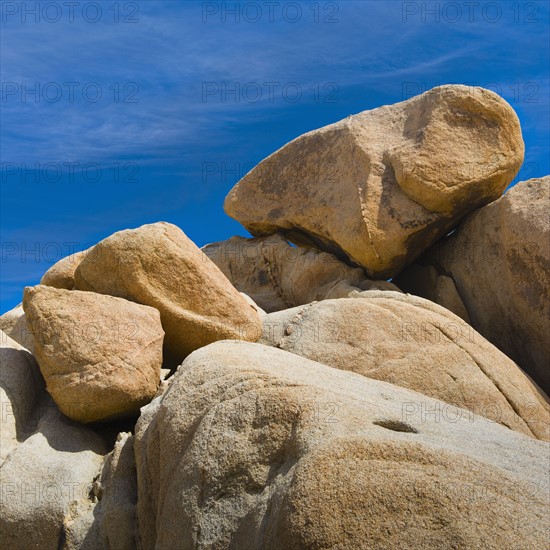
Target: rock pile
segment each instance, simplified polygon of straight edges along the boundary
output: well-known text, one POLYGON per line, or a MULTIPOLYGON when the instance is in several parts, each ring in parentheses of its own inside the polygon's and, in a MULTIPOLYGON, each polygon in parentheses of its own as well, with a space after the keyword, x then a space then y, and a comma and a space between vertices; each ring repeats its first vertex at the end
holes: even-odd
POLYGON ((255 236, 234 238, 198 248, 175 225, 161 222, 119 232, 49 268, 37 286, 25 288, 22 305, 0 317, 0 408, 0 539, 8 549, 73 550, 180 548, 352 549, 415 548, 545 548, 550 538, 550 402, 546 394, 550 380, 549 177, 521 182, 501 197, 523 161, 523 144, 518 119, 509 105, 487 89, 443 86, 405 102, 368 111, 297 138, 258 165, 227 196, 225 209, 255 236))
POLYGON ((497 95, 485 89, 454 85, 439 87, 406 101, 364 112, 297 138, 264 160, 238 183, 225 199, 225 211, 258 237, 279 231, 296 244, 313 245, 364 267, 369 276, 380 279, 394 276, 438 238, 443 237, 465 214, 498 198, 516 174, 523 160, 524 148, 519 121, 512 108, 497 95))
POLYGON ((550 216, 550 176, 518 183, 503 196, 488 206, 473 212, 453 234, 426 252, 420 260, 402 272, 396 280, 403 290, 431 299, 461 316, 465 312, 473 327, 515 361, 549 392, 550 386, 550 333, 548 323, 550 316, 550 216), (430 294, 432 288, 439 285, 442 278, 450 282, 456 290, 456 298, 444 293, 430 294), (436 285, 424 284, 431 277, 422 277, 429 270, 437 279, 436 285))
POLYGON ((268 237, 247 239, 238 236, 224 241, 207 245, 201 249, 219 268, 237 289, 250 297, 264 310, 269 313, 324 299, 350 297, 365 290, 400 290, 390 282, 369 280, 363 268, 348 266, 333 255, 309 248, 299 248, 291 246, 282 235, 276 234, 268 237))

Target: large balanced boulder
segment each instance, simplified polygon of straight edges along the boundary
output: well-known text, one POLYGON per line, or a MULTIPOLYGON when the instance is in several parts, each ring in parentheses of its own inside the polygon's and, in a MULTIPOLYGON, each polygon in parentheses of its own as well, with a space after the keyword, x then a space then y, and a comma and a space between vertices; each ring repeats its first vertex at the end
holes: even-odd
POLYGON ((74 274, 79 264, 89 251, 90 250, 84 250, 70 255, 60 260, 48 269, 44 274, 40 281, 40 284, 57 288, 71 290, 74 288, 74 274))
POLYGON ((76 425, 63 416, 46 393, 38 367, 31 354, 4 334, 0 332, 0 400, 1 414, 0 437, 0 538, 3 547, 12 550, 48 550, 88 548, 84 543, 93 521, 93 503, 90 497, 94 479, 98 474, 106 449, 102 438, 84 427, 76 425))
POLYGON ((497 201, 469 215, 450 237, 434 246, 417 262, 397 278, 398 285, 408 292, 433 299, 445 307, 457 312, 457 307, 467 311, 471 324, 490 341, 513 359, 549 393, 550 387, 550 218, 550 176, 518 183, 497 201), (451 278, 460 298, 460 302, 441 294, 433 295, 433 284, 428 284, 415 274, 429 270, 437 274, 437 285, 442 277, 451 278))
POLYGON ((346 297, 362 291, 374 289, 399 291, 397 287, 386 281, 373 281, 368 279, 363 268, 352 267, 342 262, 332 254, 320 252, 314 249, 291 246, 281 234, 262 238, 246 238, 235 236, 228 240, 207 245, 201 249, 219 268, 238 290, 247 294, 266 312, 277 311, 323 299, 346 297))
MULTIPOLYGON (((367 298, 356 300, 349 299, 329 300, 270 314, 264 318, 264 336, 260 341, 343 370, 347 370, 414 390, 448 404, 470 410, 515 430, 541 439, 550 440, 550 405, 543 393, 523 372, 518 366, 461 319, 442 307, 418 297, 392 292, 369 292, 367 298)), ((442 404, 442 409, 455 410, 442 404)))
POLYGON ((226 213, 240 222, 256 237, 279 232, 298 244, 308 244, 330 252, 364 267, 370 278, 385 278, 393 276, 451 228, 465 214, 498 198, 517 172, 523 160, 524 148, 519 121, 513 109, 498 95, 486 89, 448 84, 403 102, 363 112, 336 123, 302 135, 268 157, 246 175, 228 194, 224 206, 226 213))
POLYGON ((153 398, 159 386, 162 355, 163 332, 158 311, 153 308, 114 297, 79 291, 72 291, 40 285, 25 288, 23 304, 27 319, 35 335, 35 355, 47 385, 47 389, 62 412, 70 418, 85 423, 122 418, 139 413, 139 409, 153 398))
POLYGON ((168 223, 162 222, 143 226, 137 229, 118 232, 97 244, 80 263, 75 274, 75 288, 120 297, 154 307, 159 310, 166 335, 165 342, 168 352, 174 357, 182 359, 192 351, 217 340, 228 338, 232 339, 257 340, 261 334, 261 321, 257 312, 231 284, 215 264, 191 242, 178 227, 168 223))
POLYGON ((274 348, 243 342, 227 341, 212 344, 193 353, 178 370, 168 391, 145 408, 135 431, 140 548, 263 548, 267 549, 384 548, 545 548, 550 535, 548 491, 549 483, 548 457, 549 445, 479 417, 469 419, 467 412, 448 423, 442 416, 413 414, 414 405, 424 404, 431 412, 438 402, 416 392, 329 367, 274 348))

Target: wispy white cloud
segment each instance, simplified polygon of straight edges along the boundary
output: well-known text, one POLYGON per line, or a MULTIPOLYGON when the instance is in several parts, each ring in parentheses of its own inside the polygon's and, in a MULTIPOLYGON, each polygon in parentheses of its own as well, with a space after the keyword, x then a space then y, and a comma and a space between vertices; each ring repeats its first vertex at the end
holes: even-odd
POLYGON ((3 33, 2 80, 22 85, 57 83, 64 92, 59 103, 34 102, 31 94, 22 102, 20 94, 8 96, 2 105, 4 113, 4 133, 12 138, 4 143, 4 158, 12 160, 94 159, 140 154, 163 158, 186 145, 208 140, 211 132, 222 133, 244 115, 249 120, 260 119, 267 113, 290 106, 281 92, 286 83, 296 82, 307 97, 316 84, 336 83, 341 90, 348 86, 392 80, 421 72, 425 74, 452 60, 469 56, 476 48, 475 44, 421 59, 407 50, 406 44, 422 36, 423 28, 403 27, 400 8, 391 4, 371 2, 366 10, 351 2, 340 4, 337 24, 313 24, 310 18, 298 24, 243 23, 236 25, 202 22, 201 3, 176 10, 167 3, 156 2, 154 9, 142 1, 138 24, 71 23, 7 25, 3 33), (238 83, 242 88, 252 81, 262 95, 253 103, 213 94, 203 98, 203 88, 208 82, 215 88, 225 82, 231 87, 238 83), (123 103, 128 91, 121 91, 119 102, 114 102, 113 83, 135 82, 137 103, 123 103), (100 85, 102 97, 95 103, 82 99, 82 88, 90 82, 100 85), (69 102, 67 82, 78 82, 73 103, 69 102), (276 83, 272 97, 267 83, 276 83))
MULTIPOLYGON (((56 83, 79 82, 73 103, 65 96, 57 103, 2 97, 1 162, 101 162, 104 167, 124 159, 139 160, 141 169, 155 168, 156 178, 151 186, 144 175, 136 185, 119 185, 106 181, 85 188, 36 185, 2 186, 3 240, 27 243, 72 240, 91 243, 115 229, 170 217, 177 207, 185 220, 201 201, 215 205, 201 207, 200 218, 190 229, 198 240, 224 238, 224 234, 210 235, 212 225, 222 226, 221 202, 229 184, 202 185, 201 161, 227 159, 229 163, 259 160, 266 151, 255 142, 278 146, 302 132, 353 112, 402 99, 404 84, 420 91, 449 81, 498 85, 520 116, 528 149, 526 159, 547 167, 549 107, 548 50, 548 4, 538 3, 537 24, 515 22, 513 10, 506 8, 500 21, 490 24, 480 18, 454 23, 423 21, 419 14, 403 20, 403 2, 375 0, 337 2, 336 23, 314 23, 312 3, 302 2, 303 15, 299 23, 261 21, 257 23, 223 23, 216 16, 203 23, 203 2, 139 1, 139 23, 118 25, 108 20, 108 3, 103 3, 106 18, 97 24, 63 20, 55 24, 18 21, 16 17, 2 25, 0 80, 21 85, 56 83), (203 102, 203 84, 257 83, 262 88, 262 97, 255 102, 210 96, 203 102), (313 102, 312 87, 329 83, 338 86, 338 102, 331 110, 313 102), (512 85, 534 81, 538 87, 537 102, 514 101, 512 85), (291 81, 300 84, 304 97, 297 105, 284 100, 280 89, 291 81), (112 84, 136 83, 138 103, 123 102, 129 91, 121 89, 118 103, 114 101, 112 84), (82 99, 82 87, 90 82, 99 84, 103 96, 96 103, 82 99), (272 99, 264 83, 279 83, 272 99), (300 119, 307 110, 316 114, 300 119), (264 137, 273 132, 276 142, 264 137)), ((2 266, 3 292, 11 292, 18 300, 17 282, 32 282, 45 266, 12 260, 2 266)))

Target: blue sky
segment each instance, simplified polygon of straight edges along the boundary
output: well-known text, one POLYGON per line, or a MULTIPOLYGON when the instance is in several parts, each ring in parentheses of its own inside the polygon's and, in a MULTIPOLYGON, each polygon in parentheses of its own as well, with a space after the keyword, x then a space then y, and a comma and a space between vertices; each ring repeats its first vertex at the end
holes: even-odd
POLYGON ((334 122, 353 113, 406 99, 438 84, 459 83, 487 86, 508 100, 521 118, 527 156, 518 179, 549 174, 549 2, 536 2, 409 2, 393 1, 289 2, 195 2, 157 1, 109 2, 77 2, 72 11, 62 2, 1 2, 1 84, 1 312, 19 303, 23 287, 37 283, 45 270, 60 257, 87 247, 118 230, 164 219, 180 226, 199 246, 247 231, 223 213, 223 199, 232 186, 254 164, 301 133, 334 122))

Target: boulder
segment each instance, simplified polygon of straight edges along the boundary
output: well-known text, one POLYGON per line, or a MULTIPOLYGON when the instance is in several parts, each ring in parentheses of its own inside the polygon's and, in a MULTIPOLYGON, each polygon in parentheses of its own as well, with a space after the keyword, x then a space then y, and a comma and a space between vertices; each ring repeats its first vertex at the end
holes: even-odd
POLYGON ((171 224, 162 222, 143 226, 137 229, 118 232, 97 244, 78 266, 75 275, 75 287, 80 290, 86 290, 120 297, 154 307, 160 311, 167 351, 174 357, 181 360, 193 350, 217 340, 226 338, 233 339, 257 340, 261 334, 261 321, 258 313, 232 285, 218 268, 185 235, 179 228, 171 224))
POLYGON ((241 179, 226 197, 224 207, 227 214, 238 221, 255 236, 263 236, 278 232, 297 244, 306 244, 330 252, 347 261, 363 266, 369 277, 380 279, 394 276, 429 246, 444 235, 468 212, 497 199, 515 176, 523 160, 524 148, 519 121, 513 109, 498 95, 486 89, 459 85, 448 85, 436 88, 403 102, 366 111, 298 137, 268 157, 241 179))
POLYGON ((431 412, 438 402, 418 393, 349 372, 334 369, 281 350, 247 342, 228 341, 215 343, 193 353, 180 367, 168 391, 145 408, 137 426, 135 440, 138 492, 139 548, 264 548, 268 549, 371 548, 544 548, 550 535, 548 491, 549 485, 548 444, 512 431, 480 417, 468 418, 467 413, 452 422, 419 413, 422 403, 431 412))
POLYGON ((76 269, 89 250, 84 250, 70 255, 60 260, 48 269, 44 274, 40 282, 40 284, 57 288, 71 290, 74 288, 74 274, 76 269))
POLYGON ((113 449, 105 458, 99 477, 95 482, 93 491, 97 495, 98 501, 94 511, 94 524, 89 530, 87 538, 94 542, 98 549, 127 550, 134 550, 137 546, 137 519, 136 514, 137 492, 137 483, 133 442, 133 436, 129 433, 119 433, 113 449))
POLYGON ((40 414, 33 433, 19 443, 12 451, 0 469, 0 539, 5 547, 11 550, 56 550, 60 548, 83 548, 82 544, 93 521, 92 511, 94 504, 91 494, 94 479, 98 474, 106 449, 103 441, 97 434, 82 426, 76 425, 63 417, 50 399, 46 395, 38 406, 40 414))
POLYGON ((35 355, 49 392, 63 413, 68 417, 83 423, 87 423, 122 418, 139 413, 139 409, 153 398, 159 385, 162 353, 163 332, 158 311, 153 308, 134 303, 123 299, 89 292, 72 291, 39 285, 25 288, 23 305, 28 321, 35 335, 35 355))
POLYGON ((28 327, 22 304, 19 304, 18 306, 0 316, 0 330, 16 342, 32 353, 34 350, 34 335, 28 327))
POLYGON ((0 427, 0 467, 18 443, 28 435, 29 425, 34 414, 36 406, 44 392, 44 381, 40 373, 38 365, 31 353, 9 337, 4 332, 0 331, 0 427))
POLYGON ((87 548, 84 541, 93 522, 93 500, 90 496, 94 477, 98 475, 106 449, 102 438, 88 429, 73 423, 61 414, 44 389, 44 381, 31 354, 4 334, 0 332, 0 405, 2 414, 0 436, 1 461, 0 474, 0 537, 3 547, 13 550, 49 550, 87 548))
POLYGON ((548 213, 550 202, 550 176, 518 183, 497 201, 470 214, 453 234, 433 247, 421 258, 397 278, 397 284, 405 291, 431 299, 456 312, 461 306, 467 313, 472 325, 486 338, 519 364, 546 392, 550 391, 550 221, 548 213), (432 282, 423 284, 414 273, 434 271, 438 287, 443 278, 452 280, 461 303, 444 295, 434 295, 432 282))
POLYGON ((398 291, 397 287, 385 281, 370 281, 362 268, 352 267, 342 262, 332 254, 320 252, 314 249, 291 246, 281 234, 267 237, 250 239, 236 236, 228 240, 207 245, 201 249, 218 267, 238 290, 246 293, 266 312, 277 311, 323 299, 347 297, 353 293, 373 289, 398 291))
POLYGON ((509 428, 545 440, 550 440, 550 404, 544 394, 521 370, 518 366, 461 319, 436 304, 418 297, 392 292, 370 292, 369 297, 359 300, 328 300, 267 315, 264 320, 264 335, 260 341, 342 370, 349 370, 367 377, 385 381, 414 390, 450 405, 466 409, 500 423, 509 428))

